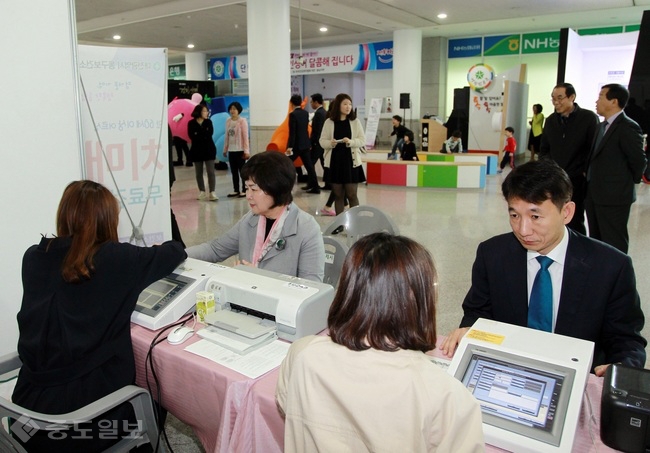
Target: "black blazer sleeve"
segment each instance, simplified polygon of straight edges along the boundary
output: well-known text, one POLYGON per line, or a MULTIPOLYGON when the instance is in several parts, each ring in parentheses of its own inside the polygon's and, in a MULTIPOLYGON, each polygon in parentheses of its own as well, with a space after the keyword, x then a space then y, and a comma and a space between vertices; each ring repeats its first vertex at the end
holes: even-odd
POLYGON ((295 109, 294 111, 290 112, 288 116, 288 121, 289 131, 288 135, 287 148, 294 148, 296 140, 297 126, 297 121, 295 113, 295 109))
POLYGON ((636 198, 635 184, 640 182, 646 166, 646 158, 643 148, 643 140, 641 128, 622 112, 610 126, 598 147, 593 150, 589 171, 590 177, 589 190, 592 197, 597 203, 605 205, 620 205, 632 203, 636 198))
POLYGON ((525 257, 526 253, 525 249, 521 246, 512 233, 508 233, 490 239, 480 244, 477 250, 476 258, 472 268, 472 284, 462 304, 464 314, 459 327, 469 327, 479 318, 491 319, 521 326, 527 326, 527 282, 525 257))
POLYGON ((325 120, 325 113, 324 108, 320 107, 314 114, 312 121, 312 126, 310 140, 312 146, 320 146, 319 141, 322 130, 325 120))
POLYGON ((636 282, 631 258, 610 246, 570 231, 559 309, 556 322, 555 333, 581 338, 595 343, 593 366, 620 362, 629 366, 644 367, 646 355, 645 351, 646 341, 640 333, 644 325, 644 315, 640 307, 640 299, 636 287, 636 282))

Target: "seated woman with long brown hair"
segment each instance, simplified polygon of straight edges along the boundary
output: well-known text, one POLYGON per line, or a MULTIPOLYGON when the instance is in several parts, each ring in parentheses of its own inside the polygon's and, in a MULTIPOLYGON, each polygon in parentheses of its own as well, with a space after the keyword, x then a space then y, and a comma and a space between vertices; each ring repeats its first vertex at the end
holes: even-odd
POLYGON ((431 256, 423 246, 406 237, 377 233, 362 238, 353 245, 345 259, 337 291, 328 316, 329 336, 307 336, 293 343, 281 367, 276 392, 277 405, 285 415, 285 452, 306 451, 358 452, 371 451, 410 452, 478 452, 484 450, 481 413, 477 401, 461 383, 431 362, 425 352, 436 348, 436 273, 431 256))
MULTIPOLYGON (((92 181, 73 181, 65 190, 57 211, 57 234, 54 238, 42 237, 38 245, 31 246, 24 255, 22 268, 23 290, 22 305, 17 317, 19 330, 18 353, 23 363, 12 398, 13 402, 27 409, 48 414, 61 414, 76 410, 125 386, 135 383, 135 365, 130 332, 130 318, 140 293, 147 286, 172 272, 186 257, 182 244, 174 241, 151 247, 141 247, 119 242, 117 230, 120 209, 117 200, 106 187, 92 181)), ((119 440, 118 434, 98 436, 96 423, 89 426, 56 434, 40 431, 25 444, 27 451, 98 451, 119 440)), ((105 415, 100 424, 122 430, 130 415, 130 407, 119 406, 113 412, 105 415)))

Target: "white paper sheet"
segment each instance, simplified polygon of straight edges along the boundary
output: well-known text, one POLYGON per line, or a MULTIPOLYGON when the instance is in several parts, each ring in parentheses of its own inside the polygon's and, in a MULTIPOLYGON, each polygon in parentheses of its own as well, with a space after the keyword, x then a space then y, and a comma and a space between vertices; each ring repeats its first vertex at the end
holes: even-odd
POLYGON ((279 366, 284 358, 287 354, 290 344, 281 340, 277 340, 249 353, 245 355, 238 354, 216 344, 206 340, 201 340, 186 347, 184 350, 208 359, 248 377, 254 379, 259 377, 279 366))

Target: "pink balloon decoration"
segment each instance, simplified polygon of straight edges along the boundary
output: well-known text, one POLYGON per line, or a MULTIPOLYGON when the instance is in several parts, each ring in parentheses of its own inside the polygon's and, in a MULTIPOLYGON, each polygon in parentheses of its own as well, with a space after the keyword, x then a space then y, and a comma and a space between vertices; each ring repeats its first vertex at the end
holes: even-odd
POLYGON ((191 114, 196 105, 200 103, 203 97, 198 93, 194 93, 191 100, 189 99, 182 99, 176 98, 169 103, 168 108, 168 122, 173 136, 179 137, 186 141, 190 142, 187 130, 188 123, 192 119, 191 114))

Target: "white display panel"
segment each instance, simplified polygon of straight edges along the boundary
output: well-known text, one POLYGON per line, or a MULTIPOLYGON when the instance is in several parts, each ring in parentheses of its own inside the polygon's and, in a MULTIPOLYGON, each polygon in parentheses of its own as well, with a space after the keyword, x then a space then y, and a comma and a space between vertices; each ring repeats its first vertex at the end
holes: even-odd
POLYGON ((591 366, 594 346, 592 342, 479 318, 461 341, 447 372, 462 382, 479 402, 482 412, 485 443, 512 451, 523 452, 552 452, 571 451, 577 426, 583 394, 591 366))

